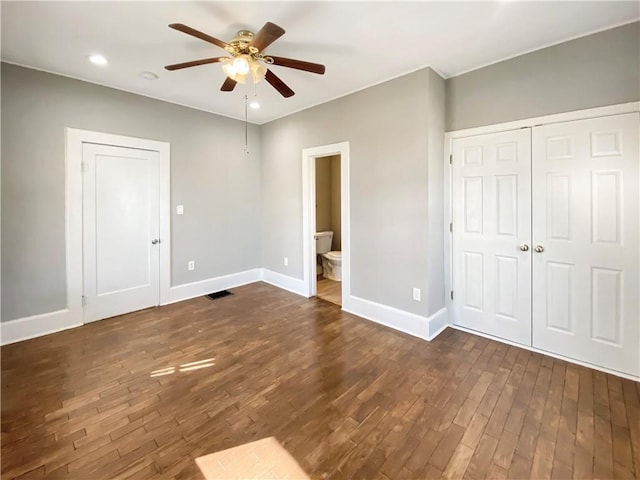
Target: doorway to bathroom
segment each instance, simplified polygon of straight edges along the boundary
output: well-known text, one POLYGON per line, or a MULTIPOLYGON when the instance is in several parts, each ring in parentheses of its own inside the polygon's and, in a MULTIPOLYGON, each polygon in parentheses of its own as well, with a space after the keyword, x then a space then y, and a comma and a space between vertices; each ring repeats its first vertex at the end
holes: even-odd
POLYGON ((316 229, 315 239, 316 247, 316 296, 337 305, 342 305, 341 285, 342 277, 341 218, 341 194, 340 189, 341 157, 339 154, 323 157, 316 157, 315 162, 315 207, 316 229))
POLYGON ((302 151, 303 169, 303 218, 304 282, 307 287, 307 297, 316 296, 345 308, 349 304, 350 287, 349 224, 349 142, 341 143, 306 149, 302 151))

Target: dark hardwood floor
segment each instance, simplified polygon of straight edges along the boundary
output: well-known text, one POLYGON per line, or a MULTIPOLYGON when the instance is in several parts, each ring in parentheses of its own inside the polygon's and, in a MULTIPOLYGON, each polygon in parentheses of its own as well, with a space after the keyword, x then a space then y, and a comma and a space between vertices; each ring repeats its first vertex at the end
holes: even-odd
POLYGON ((193 458, 274 435, 311 478, 415 479, 434 478, 637 478, 640 472, 640 384, 448 328, 430 344, 340 311, 338 306, 316 299, 306 299, 259 282, 232 290, 234 295, 212 301, 204 297, 94 323, 76 329, 2 347, 2 478, 202 478, 193 458))

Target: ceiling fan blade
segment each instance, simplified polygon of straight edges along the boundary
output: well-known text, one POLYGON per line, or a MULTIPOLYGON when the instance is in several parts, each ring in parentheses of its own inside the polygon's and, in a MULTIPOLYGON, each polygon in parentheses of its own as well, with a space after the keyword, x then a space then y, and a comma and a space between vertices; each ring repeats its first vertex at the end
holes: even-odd
POLYGON ((210 58, 181 63, 178 64, 168 65, 163 68, 170 71, 187 68, 206 64, 217 63, 229 57, 214 57, 210 58))
POLYGON ((267 70, 265 77, 268 83, 270 83, 283 97, 287 98, 292 96, 296 93, 288 87, 285 83, 270 70, 267 70))
POLYGON ((257 48, 260 51, 262 51, 268 46, 284 34, 285 30, 277 25, 276 25, 268 21, 262 28, 254 37, 250 44, 250 46, 257 48))
POLYGON ((270 56, 273 60, 273 65, 283 66, 286 67, 305 71, 318 74, 325 74, 325 67, 324 65, 282 57, 270 56))
POLYGON ((177 30, 195 37, 223 48, 227 47, 229 45, 227 43, 213 37, 183 24, 178 23, 174 23, 169 25, 170 28, 177 30))
POLYGON ((221 87, 221 91, 226 91, 228 92, 233 91, 237 83, 236 81, 228 77, 226 77, 224 82, 221 87))

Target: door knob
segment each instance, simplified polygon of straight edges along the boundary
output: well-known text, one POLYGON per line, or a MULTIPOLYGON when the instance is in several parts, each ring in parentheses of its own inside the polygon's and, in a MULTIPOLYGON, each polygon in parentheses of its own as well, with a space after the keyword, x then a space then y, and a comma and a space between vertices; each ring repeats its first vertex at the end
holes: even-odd
POLYGON ((529 246, 526 244, 521 244, 519 247, 521 251, 525 252, 529 250, 529 246))
POLYGON ((158 244, 161 241, 158 239, 154 239, 150 242, 154 245, 158 244))
POLYGON ((544 251, 544 247, 541 245, 535 245, 537 246, 533 249, 538 253, 540 253, 544 251))

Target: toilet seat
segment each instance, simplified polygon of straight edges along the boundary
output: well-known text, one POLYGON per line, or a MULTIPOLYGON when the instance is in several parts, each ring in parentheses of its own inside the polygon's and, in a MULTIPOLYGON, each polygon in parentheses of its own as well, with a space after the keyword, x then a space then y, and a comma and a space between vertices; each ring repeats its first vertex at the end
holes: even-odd
POLYGON ((330 260, 334 260, 338 261, 341 260, 342 252, 340 251, 331 251, 323 255, 328 259, 330 260))

